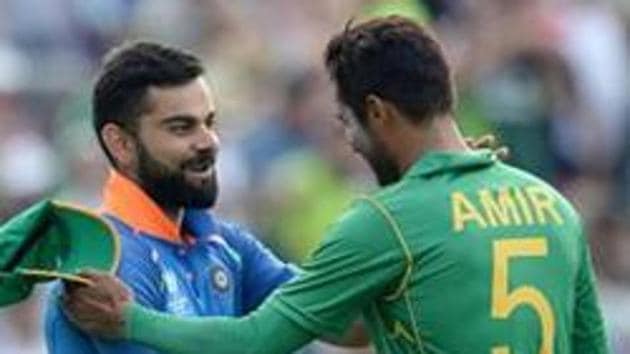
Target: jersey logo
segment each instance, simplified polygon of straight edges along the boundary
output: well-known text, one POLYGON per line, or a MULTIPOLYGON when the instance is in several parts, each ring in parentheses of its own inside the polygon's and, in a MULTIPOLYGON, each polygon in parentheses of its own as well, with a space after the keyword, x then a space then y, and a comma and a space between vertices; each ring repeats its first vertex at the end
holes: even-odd
POLYGON ((172 271, 168 269, 162 269, 162 286, 166 294, 166 306, 167 312, 180 315, 187 315, 194 314, 194 310, 186 294, 180 285, 176 274, 172 271))
POLYGON ((216 290, 220 292, 226 292, 230 287, 230 279, 226 271, 222 267, 218 266, 213 266, 210 270, 210 275, 212 287, 216 290))

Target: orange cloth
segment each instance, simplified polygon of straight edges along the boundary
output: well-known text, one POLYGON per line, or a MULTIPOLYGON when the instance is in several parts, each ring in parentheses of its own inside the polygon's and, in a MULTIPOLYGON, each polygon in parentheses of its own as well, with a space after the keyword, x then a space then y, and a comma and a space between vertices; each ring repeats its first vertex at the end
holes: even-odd
POLYGON ((136 230, 150 234, 151 236, 175 243, 183 243, 182 233, 179 225, 172 221, 163 211, 136 183, 117 172, 112 170, 103 190, 103 198, 104 202, 102 208, 105 212, 110 213, 128 225, 136 230))

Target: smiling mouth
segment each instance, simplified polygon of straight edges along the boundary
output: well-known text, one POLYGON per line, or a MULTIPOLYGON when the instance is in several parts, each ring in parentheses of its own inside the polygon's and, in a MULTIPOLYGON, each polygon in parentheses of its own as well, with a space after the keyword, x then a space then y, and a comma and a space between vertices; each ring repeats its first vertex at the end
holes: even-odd
POLYGON ((186 172, 195 175, 202 175, 204 176, 212 174, 214 171, 215 166, 214 162, 210 159, 204 159, 188 164, 184 169, 186 172))

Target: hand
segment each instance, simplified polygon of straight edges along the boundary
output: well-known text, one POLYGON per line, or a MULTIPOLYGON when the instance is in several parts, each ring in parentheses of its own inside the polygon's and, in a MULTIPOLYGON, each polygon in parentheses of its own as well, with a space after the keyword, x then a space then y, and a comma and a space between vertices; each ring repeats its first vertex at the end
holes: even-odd
POLYGON ((466 137, 465 140, 466 144, 472 149, 491 149, 496 156, 501 160, 505 160, 509 159, 510 153, 509 148, 505 146, 500 146, 498 141, 494 135, 490 134, 486 134, 476 139, 470 137, 466 137))
POLYGON ((115 277, 108 274, 92 272, 84 272, 79 275, 88 280, 89 284, 82 284, 65 282, 65 290, 62 296, 63 308, 69 320, 82 330, 90 333, 113 339, 122 337, 124 333, 125 323, 123 311, 126 305, 132 302, 133 298, 131 293, 122 282, 115 277))

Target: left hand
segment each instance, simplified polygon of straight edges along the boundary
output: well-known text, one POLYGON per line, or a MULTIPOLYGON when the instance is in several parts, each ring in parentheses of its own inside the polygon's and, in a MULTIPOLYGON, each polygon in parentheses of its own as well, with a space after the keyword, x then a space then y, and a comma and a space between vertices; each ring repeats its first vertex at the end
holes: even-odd
POLYGON ((134 301, 131 292, 120 280, 110 274, 91 272, 84 272, 79 275, 89 281, 89 285, 65 282, 65 289, 62 299, 64 312, 71 322, 84 331, 108 338, 119 338, 123 336, 125 327, 124 310, 125 306, 134 301))
POLYGON ((466 137, 465 141, 469 148, 474 150, 481 149, 488 149, 492 150, 495 155, 501 160, 505 160, 509 159, 510 155, 510 151, 508 147, 499 144, 498 140, 494 135, 490 134, 486 134, 478 138, 466 137))

